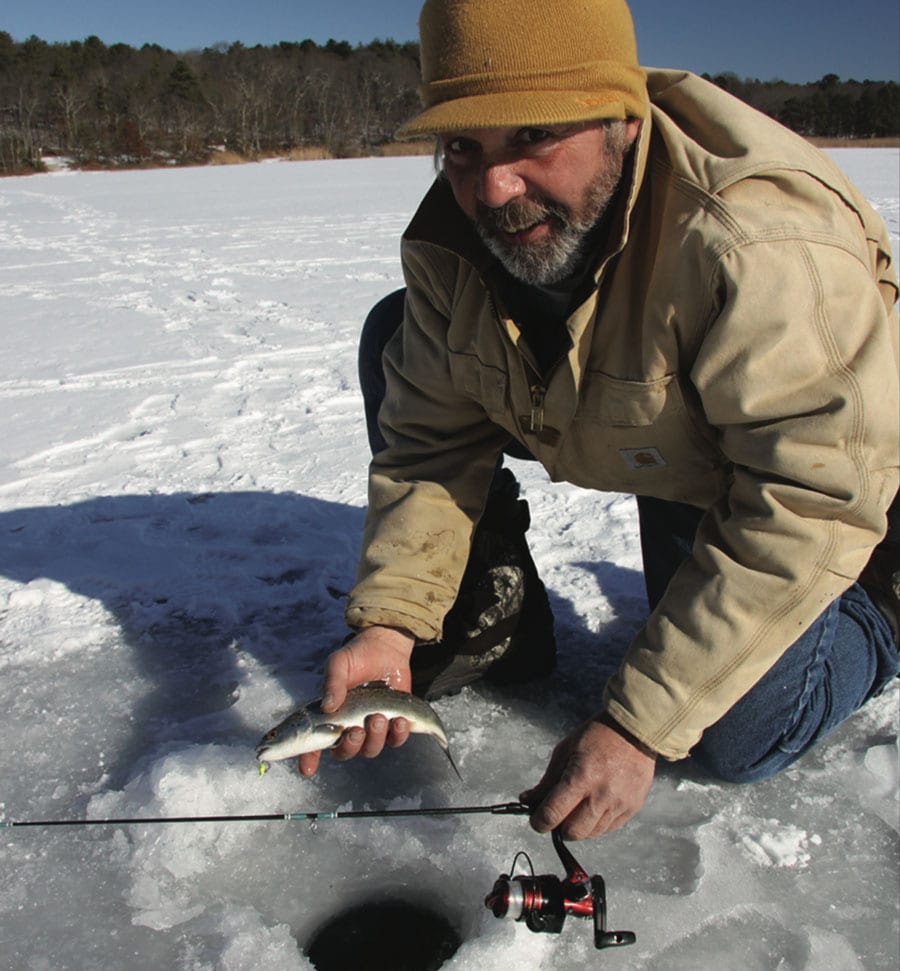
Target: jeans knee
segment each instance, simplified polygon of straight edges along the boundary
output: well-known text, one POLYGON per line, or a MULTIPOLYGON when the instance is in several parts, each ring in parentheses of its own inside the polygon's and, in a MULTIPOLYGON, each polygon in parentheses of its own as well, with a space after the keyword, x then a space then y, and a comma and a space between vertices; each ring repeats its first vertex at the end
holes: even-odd
POLYGON ((718 781, 734 784, 747 784, 762 781, 773 776, 795 759, 797 755, 778 750, 761 760, 749 763, 736 757, 739 753, 718 750, 712 745, 704 745, 702 741, 691 753, 692 759, 718 781))
POLYGON ((401 324, 406 290, 402 289, 393 292, 378 302, 369 313, 361 331, 358 356, 358 371, 360 387, 362 392, 370 449, 374 455, 386 445, 378 426, 377 416, 385 394, 385 377, 382 362, 382 355, 388 342, 401 324))

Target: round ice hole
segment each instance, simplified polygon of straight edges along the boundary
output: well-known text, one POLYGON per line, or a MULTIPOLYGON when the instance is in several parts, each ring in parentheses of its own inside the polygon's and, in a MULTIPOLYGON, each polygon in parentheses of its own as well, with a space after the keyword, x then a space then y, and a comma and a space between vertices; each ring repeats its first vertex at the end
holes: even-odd
POLYGON ((459 934, 446 918, 428 908, 399 899, 380 899, 360 903, 336 915, 315 932, 306 948, 306 954, 317 971, 358 971, 362 967, 368 971, 437 971, 456 951, 462 942, 459 934))

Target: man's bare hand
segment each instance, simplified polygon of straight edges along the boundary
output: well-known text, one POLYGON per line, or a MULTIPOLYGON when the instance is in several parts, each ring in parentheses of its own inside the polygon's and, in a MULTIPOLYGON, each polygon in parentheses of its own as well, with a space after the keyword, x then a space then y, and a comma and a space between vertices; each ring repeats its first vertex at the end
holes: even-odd
POLYGON ((624 824, 641 808, 651 785, 655 770, 655 759, 630 741, 621 732, 596 719, 587 722, 557 745, 544 775, 539 784, 519 797, 533 809, 530 821, 536 832, 548 832, 561 825, 563 837, 570 840, 586 839, 611 832, 624 824))
MULTIPOLYGON (((410 658, 414 642, 413 636, 407 632, 385 627, 372 627, 362 631, 341 648, 330 655, 326 663, 323 686, 322 709, 325 713, 335 711, 344 703, 348 690, 357 685, 373 681, 385 681, 393 688, 409 692, 411 685, 410 658)), ((389 722, 382 714, 368 717, 365 729, 355 728, 347 732, 333 752, 336 759, 347 760, 359 754, 372 759, 380 754, 386 744, 394 748, 405 743, 409 735, 409 726, 405 719, 398 718, 389 722)), ((314 752, 299 756, 299 768, 302 775, 308 777, 316 773, 322 752, 314 752)))

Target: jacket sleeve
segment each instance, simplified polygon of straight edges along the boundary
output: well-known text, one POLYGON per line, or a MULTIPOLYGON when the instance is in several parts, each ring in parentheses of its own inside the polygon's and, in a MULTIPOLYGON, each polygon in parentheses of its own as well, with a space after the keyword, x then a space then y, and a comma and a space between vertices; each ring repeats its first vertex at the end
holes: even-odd
POLYGON ((676 573, 661 602, 631 646, 622 667, 607 687, 606 706, 613 718, 646 745, 670 759, 684 758, 705 730, 733 706, 838 595, 854 582, 885 529, 885 510, 897 489, 898 439, 897 316, 888 305, 897 293, 859 255, 862 250, 825 237, 813 240, 773 236, 733 246, 718 259, 713 286, 717 308, 691 373, 709 423, 717 430, 721 450, 734 467, 729 490, 703 517, 692 554, 676 573))
POLYGON ((352 628, 383 625, 407 628, 420 640, 439 638, 443 617, 452 605, 468 558, 473 526, 481 514, 500 453, 510 435, 490 420, 480 405, 454 386, 449 359, 448 341, 455 280, 449 277, 449 260, 440 261, 443 277, 428 255, 427 247, 403 245, 403 263, 408 291, 402 325, 384 352, 387 392, 378 419, 388 446, 370 463, 368 507, 356 584, 350 594, 345 617, 352 628))

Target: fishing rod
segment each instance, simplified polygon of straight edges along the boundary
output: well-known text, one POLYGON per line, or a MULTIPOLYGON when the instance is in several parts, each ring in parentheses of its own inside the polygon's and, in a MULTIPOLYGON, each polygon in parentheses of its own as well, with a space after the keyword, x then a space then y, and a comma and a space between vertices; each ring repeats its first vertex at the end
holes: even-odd
POLYGON ((302 812, 183 816, 128 817, 116 818, 87 818, 48 820, 35 819, 23 820, 0 820, 0 829, 26 827, 66 827, 111 826, 206 823, 264 822, 273 821, 297 822, 302 821, 317 822, 344 819, 382 818, 424 816, 444 816, 474 814, 513 815, 527 815, 533 810, 521 801, 501 804, 475 806, 366 810, 344 810, 317 812, 302 812))
MULTIPOLYGON (((551 874, 535 876, 526 853, 517 854, 509 873, 501 874, 484 904, 497 917, 523 922, 531 931, 559 934, 568 916, 594 920, 594 948, 616 947, 633 943, 636 935, 629 931, 611 931, 606 928, 606 884, 600 875, 589 876, 563 844, 560 829, 554 829, 551 839, 566 872, 564 879, 551 874), (530 874, 515 875, 516 860, 523 855, 529 864, 530 874)), ((120 817, 62 819, 0 819, 0 828, 118 826, 205 823, 269 822, 273 821, 314 823, 345 819, 376 819, 406 817, 433 817, 478 814, 507 815, 529 815, 533 808, 522 802, 510 802, 489 805, 369 810, 350 810, 186 816, 120 817)))

